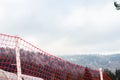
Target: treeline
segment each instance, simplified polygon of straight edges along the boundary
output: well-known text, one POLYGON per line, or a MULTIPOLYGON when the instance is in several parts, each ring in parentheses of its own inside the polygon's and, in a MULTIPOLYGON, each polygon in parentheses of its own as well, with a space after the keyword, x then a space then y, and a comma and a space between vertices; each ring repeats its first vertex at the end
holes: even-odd
POLYGON ((104 70, 104 71, 111 79, 112 80, 120 80, 120 69, 116 69, 116 71, 114 73, 111 71, 107 69, 104 70))

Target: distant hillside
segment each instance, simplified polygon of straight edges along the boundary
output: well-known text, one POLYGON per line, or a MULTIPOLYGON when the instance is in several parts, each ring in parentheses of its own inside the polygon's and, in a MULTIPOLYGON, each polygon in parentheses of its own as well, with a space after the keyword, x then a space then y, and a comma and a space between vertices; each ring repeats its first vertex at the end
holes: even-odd
POLYGON ((97 69, 101 68, 106 69, 106 68, 111 70, 114 71, 117 69, 120 69, 120 54, 116 54, 114 55, 81 55, 67 56, 59 56, 62 58, 75 64, 77 64, 87 67, 89 67, 93 69, 97 69))

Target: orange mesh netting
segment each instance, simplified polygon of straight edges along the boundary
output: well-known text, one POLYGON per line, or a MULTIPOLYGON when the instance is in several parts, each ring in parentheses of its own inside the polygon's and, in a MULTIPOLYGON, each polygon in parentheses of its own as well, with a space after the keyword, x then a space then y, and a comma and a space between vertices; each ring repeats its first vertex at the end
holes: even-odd
MULTIPOLYGON (((35 46, 19 37, 7 35, 5 34, 0 34, 0 69, 5 71, 6 72, 13 74, 13 75, 15 78, 16 80, 18 79, 14 75, 17 75, 18 72, 19 74, 22 79, 23 80, 58 80, 100 80, 100 76, 99 71, 90 69, 85 67, 73 64, 67 61, 63 60, 62 59, 55 56, 51 55, 35 46), (16 58, 20 58, 20 60, 20 61, 16 59, 16 58), (17 63, 19 63, 20 62, 19 66, 17 63), (15 53, 17 52, 18 50, 18 53, 15 53), (18 55, 16 54, 20 54, 18 55), (20 57, 18 56, 20 55, 20 57), (18 68, 20 69, 17 69, 18 68)), ((104 80, 110 80, 110 79, 104 72, 103 75, 104 80)), ((6 77, 6 80, 9 78, 9 80, 15 80, 9 77, 6 77)), ((0 74, 0 80, 5 77, 4 75, 3 78, 0 74)), ((8 76, 10 75, 8 74, 7 74, 8 76)))

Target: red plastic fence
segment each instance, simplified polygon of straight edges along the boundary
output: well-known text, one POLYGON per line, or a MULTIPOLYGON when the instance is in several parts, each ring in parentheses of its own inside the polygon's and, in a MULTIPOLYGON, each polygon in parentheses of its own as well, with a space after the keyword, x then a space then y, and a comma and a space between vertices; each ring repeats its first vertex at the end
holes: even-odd
MULTIPOLYGON (((51 55, 35 46, 19 37, 7 35, 5 34, 0 34, 0 69, 1 69, 8 72, 12 73, 17 74, 17 70, 16 53, 16 43, 19 50, 21 65, 21 71, 22 75, 21 76, 23 80, 57 80, 100 80, 100 76, 99 71, 90 69, 85 67, 73 64, 67 61, 63 60, 62 59, 55 56, 51 55), (24 75, 28 75, 29 77, 24 76, 24 75), (17 43, 16 40, 16 39, 18 39, 17 43), (34 77, 36 78, 31 78, 34 77)), ((103 76, 104 80, 110 80, 110 79, 104 72, 103 76)))

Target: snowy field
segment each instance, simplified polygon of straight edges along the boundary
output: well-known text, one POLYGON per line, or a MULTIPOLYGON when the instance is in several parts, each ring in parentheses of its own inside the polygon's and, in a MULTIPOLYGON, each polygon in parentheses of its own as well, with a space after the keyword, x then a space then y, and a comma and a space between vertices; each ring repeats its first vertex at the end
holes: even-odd
MULTIPOLYGON (((0 80, 17 80, 17 75, 13 73, 7 72, 3 70, 0 69, 0 80)), ((35 77, 24 75, 22 75, 23 79, 24 80, 43 80, 43 79, 35 77)))

